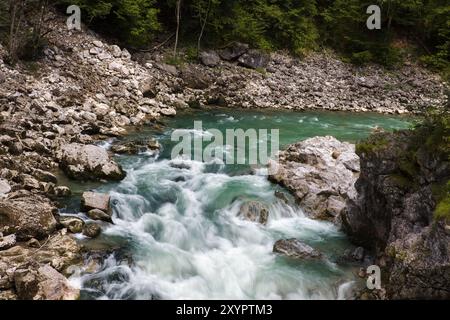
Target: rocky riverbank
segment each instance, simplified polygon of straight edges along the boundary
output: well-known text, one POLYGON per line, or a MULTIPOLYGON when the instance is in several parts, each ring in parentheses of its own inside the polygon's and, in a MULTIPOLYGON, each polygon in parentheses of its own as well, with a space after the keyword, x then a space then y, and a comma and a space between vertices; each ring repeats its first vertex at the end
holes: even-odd
MULTIPOLYGON (((437 77, 414 65, 406 66, 394 74, 377 67, 357 68, 341 62, 332 55, 325 53, 312 55, 304 60, 295 59, 281 53, 266 55, 238 43, 223 51, 202 53, 202 64, 186 63, 178 66, 169 65, 161 52, 131 55, 127 50, 105 43, 90 31, 68 32, 65 26, 65 18, 56 16, 42 60, 10 66, 5 63, 6 51, 0 47, 0 299, 74 299, 80 294, 63 277, 74 271, 69 267, 81 264, 83 250, 69 233, 81 231, 79 221, 69 221, 58 216, 58 199, 70 196, 70 189, 58 183, 56 171, 61 170, 71 178, 85 180, 121 180, 126 174, 109 153, 95 144, 108 138, 125 136, 129 127, 147 124, 158 126, 160 117, 175 116, 177 109, 210 105, 225 105, 231 107, 246 107, 367 111, 394 113, 419 112, 428 105, 442 105, 445 101, 443 94, 444 86, 437 77)), ((99 230, 91 223, 85 234, 95 237, 99 230)))
POLYGON ((342 220, 344 229, 355 242, 373 250, 377 258, 375 263, 383 269, 383 286, 386 290, 386 297, 393 299, 450 299, 450 224, 448 206, 438 215, 437 204, 448 195, 450 172, 449 158, 439 150, 437 141, 430 143, 430 134, 421 137, 413 130, 404 132, 379 134, 358 146, 357 151, 361 159, 361 175, 356 183, 357 199, 350 199, 342 220))
MULTIPOLYGON (((362 246, 348 257, 362 261, 365 252, 371 252, 371 257, 366 263, 379 265, 382 271, 382 289, 373 291, 368 290, 358 293, 358 298, 367 299, 450 299, 450 227, 448 217, 450 212, 438 213, 436 208, 440 198, 445 198, 449 186, 450 166, 446 155, 439 151, 437 143, 421 142, 421 139, 429 139, 428 135, 418 137, 419 133, 412 131, 403 131, 396 133, 378 133, 365 142, 358 143, 355 154, 355 146, 340 142, 332 137, 316 137, 290 146, 280 153, 279 164, 271 163, 279 170, 268 178, 290 190, 307 214, 313 218, 331 220, 341 226, 355 244, 362 246)), ((448 211, 448 206, 442 205, 443 209, 448 211)))

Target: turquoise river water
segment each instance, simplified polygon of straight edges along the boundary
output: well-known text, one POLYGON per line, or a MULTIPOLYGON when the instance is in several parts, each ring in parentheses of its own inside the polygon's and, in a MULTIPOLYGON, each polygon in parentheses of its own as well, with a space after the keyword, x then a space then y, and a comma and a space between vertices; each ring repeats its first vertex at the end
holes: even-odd
MULTIPOLYGON (((343 141, 355 142, 368 136, 374 128, 379 127, 389 130, 408 128, 412 123, 406 118, 373 114, 297 112, 218 109, 185 113, 165 121, 165 127, 161 130, 146 128, 131 134, 127 139, 147 139, 154 137, 164 146, 160 153, 147 152, 133 156, 115 156, 127 172, 127 176, 121 183, 97 184, 71 184, 74 196, 61 211, 65 214, 73 214, 87 218, 78 211, 80 194, 87 189, 110 193, 112 200, 114 225, 106 225, 100 238, 93 240, 80 238, 81 242, 106 256, 105 262, 93 273, 79 272, 70 278, 71 283, 82 288, 82 299, 346 299, 351 297, 352 290, 362 284, 355 274, 359 266, 342 264, 338 262, 346 249, 353 247, 334 224, 309 219, 294 202, 287 204, 274 196, 275 190, 285 191, 269 182, 264 175, 253 174, 248 166, 207 163, 185 160, 175 166, 169 155, 174 144, 169 140, 174 129, 192 130, 195 120, 202 120, 204 131, 192 134, 204 134, 207 129, 214 128, 224 131, 231 128, 279 129, 281 147, 314 136, 331 135, 343 141), (297 238, 324 253, 325 259, 316 261, 296 261, 271 253, 275 240, 297 238), (269 223, 264 226, 237 218, 241 203, 248 200, 261 201, 270 207, 269 223)), ((102 147, 109 148, 111 143, 102 143, 102 147)))

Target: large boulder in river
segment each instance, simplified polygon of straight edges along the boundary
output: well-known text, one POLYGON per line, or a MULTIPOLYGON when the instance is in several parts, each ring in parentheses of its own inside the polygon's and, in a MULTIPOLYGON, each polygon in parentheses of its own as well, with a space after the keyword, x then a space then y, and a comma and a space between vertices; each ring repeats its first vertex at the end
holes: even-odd
POLYGON ((317 259, 322 257, 322 253, 296 239, 283 239, 277 241, 274 245, 273 252, 278 253, 291 258, 300 259, 317 259))
POLYGON ((56 229, 57 223, 53 215, 57 213, 57 209, 47 198, 27 192, 12 194, 9 198, 0 201, 0 232, 7 235, 15 233, 19 240, 25 240, 31 238, 42 238, 48 236, 56 229))
POLYGON ((346 207, 347 199, 356 197, 356 192, 354 184, 359 174, 359 158, 355 152, 355 145, 339 141, 332 136, 316 137, 291 145, 284 151, 280 152, 278 162, 270 162, 270 174, 269 179, 285 187, 294 194, 298 203, 309 216, 320 219, 340 221, 340 216, 346 207))
POLYGON ((110 212, 110 196, 107 194, 98 193, 94 192, 84 192, 82 195, 81 204, 81 208, 83 212, 88 212, 92 210, 100 210, 106 213, 110 212))
POLYGON ((267 206, 259 202, 254 201, 250 201, 245 203, 241 206, 239 213, 239 216, 246 220, 252 221, 253 222, 257 222, 264 225, 267 223, 269 214, 269 210, 267 206))
POLYGON ((93 145, 84 145, 76 143, 73 143, 62 146, 57 155, 61 167, 69 177, 74 179, 89 180, 103 179, 112 180, 122 180, 126 175, 119 164, 112 160, 107 151, 103 148, 93 145))

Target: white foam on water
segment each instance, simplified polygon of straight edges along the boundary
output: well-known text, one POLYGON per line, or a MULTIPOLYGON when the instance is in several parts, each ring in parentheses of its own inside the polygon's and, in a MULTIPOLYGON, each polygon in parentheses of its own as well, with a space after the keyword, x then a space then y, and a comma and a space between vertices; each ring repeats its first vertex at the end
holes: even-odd
POLYGON ((125 239, 128 251, 132 254, 134 263, 129 265, 111 255, 98 273, 73 275, 71 282, 90 293, 95 293, 98 299, 269 299, 334 299, 347 297, 352 276, 327 260, 315 262, 311 265, 288 260, 272 253, 273 245, 278 239, 297 238, 312 243, 326 241, 326 237, 339 237, 339 232, 333 224, 308 219, 298 206, 282 202, 274 196, 274 189, 265 176, 249 175, 232 177, 222 172, 204 172, 207 164, 185 159, 147 161, 137 168, 129 170, 127 177, 110 192, 114 205, 114 223, 104 231, 104 236, 125 239), (239 217, 240 206, 250 199, 260 201, 269 207, 270 215, 266 226, 244 220, 239 217), (88 284, 94 280, 101 283, 101 290, 88 284), (347 283, 346 287, 337 283, 347 283), (322 271, 315 271, 319 267, 322 271))

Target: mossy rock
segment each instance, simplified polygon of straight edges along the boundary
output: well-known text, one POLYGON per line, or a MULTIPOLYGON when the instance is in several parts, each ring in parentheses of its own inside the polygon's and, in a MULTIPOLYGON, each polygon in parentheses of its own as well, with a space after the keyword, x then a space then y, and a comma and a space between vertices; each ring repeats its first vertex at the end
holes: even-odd
POLYGON ((356 145, 356 152, 358 155, 365 154, 370 154, 378 151, 382 149, 387 146, 389 142, 387 138, 383 136, 373 136, 371 137, 365 141, 361 142, 356 145))

